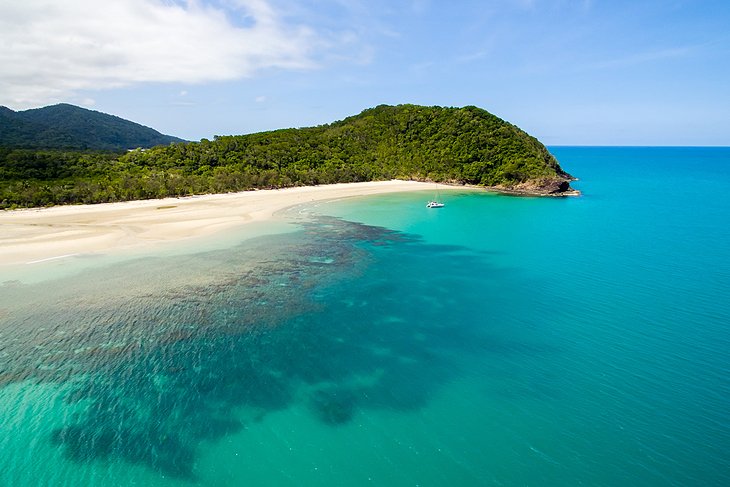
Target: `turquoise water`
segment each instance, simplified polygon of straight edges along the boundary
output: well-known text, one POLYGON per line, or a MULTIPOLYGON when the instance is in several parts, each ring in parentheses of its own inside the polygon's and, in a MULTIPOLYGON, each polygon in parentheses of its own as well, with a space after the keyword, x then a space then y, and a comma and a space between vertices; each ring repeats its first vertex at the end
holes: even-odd
POLYGON ((586 485, 730 485, 730 227, 730 148, 583 148, 555 147, 550 149, 579 181, 582 197, 561 199, 521 198, 463 191, 443 194, 445 209, 425 209, 430 194, 411 193, 335 201, 285 213, 294 231, 195 253, 158 256, 84 268, 76 274, 41 282, 5 281, 0 298, 0 485, 586 485))

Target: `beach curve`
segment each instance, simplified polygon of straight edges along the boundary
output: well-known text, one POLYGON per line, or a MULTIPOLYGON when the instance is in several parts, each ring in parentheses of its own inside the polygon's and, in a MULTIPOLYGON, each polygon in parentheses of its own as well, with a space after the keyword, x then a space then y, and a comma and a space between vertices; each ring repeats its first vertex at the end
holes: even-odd
POLYGON ((452 186, 414 181, 389 180, 384 181, 308 186, 279 189, 247 191, 242 192, 87 205, 74 205, 0 212, 0 266, 40 263, 85 254, 106 254, 124 250, 142 249, 154 245, 176 242, 191 238, 208 236, 225 229, 249 223, 270 220, 276 212, 300 204, 351 197, 400 192, 463 189, 452 186))

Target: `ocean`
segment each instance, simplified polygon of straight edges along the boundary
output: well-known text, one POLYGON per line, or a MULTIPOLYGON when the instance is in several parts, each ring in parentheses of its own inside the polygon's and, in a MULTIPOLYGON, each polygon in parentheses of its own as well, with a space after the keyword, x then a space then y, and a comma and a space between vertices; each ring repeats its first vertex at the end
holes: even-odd
POLYGON ((730 148, 550 147, 565 169, 579 178, 580 197, 558 198, 516 197, 463 190, 443 193, 444 209, 426 209, 431 192, 381 195, 299 206, 283 212, 271 233, 244 240, 231 233, 174 251, 112 261, 81 256, 68 261, 63 273, 34 266, 27 278, 0 276, 0 486, 418 485, 422 486, 561 485, 730 486, 730 148))

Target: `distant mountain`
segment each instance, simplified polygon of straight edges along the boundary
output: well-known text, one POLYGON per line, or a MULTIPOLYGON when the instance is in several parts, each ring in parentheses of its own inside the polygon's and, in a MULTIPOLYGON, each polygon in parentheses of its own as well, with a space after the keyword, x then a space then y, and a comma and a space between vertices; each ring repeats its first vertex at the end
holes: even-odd
POLYGON ((114 151, 137 148, 147 148, 159 145, 167 145, 172 142, 180 142, 184 140, 171 136, 162 134, 151 128, 114 116, 68 104, 59 104, 51 106, 17 112, 0 105, 0 147, 43 149, 86 150, 110 150, 114 151))

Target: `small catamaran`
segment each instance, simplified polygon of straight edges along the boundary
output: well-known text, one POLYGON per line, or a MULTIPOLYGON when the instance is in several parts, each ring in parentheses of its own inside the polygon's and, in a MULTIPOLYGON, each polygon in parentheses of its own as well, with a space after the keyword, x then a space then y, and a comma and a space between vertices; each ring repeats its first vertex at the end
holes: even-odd
POLYGON ((438 190, 437 191, 434 199, 428 202, 426 206, 428 208, 441 208, 445 206, 443 202, 440 201, 438 190))

